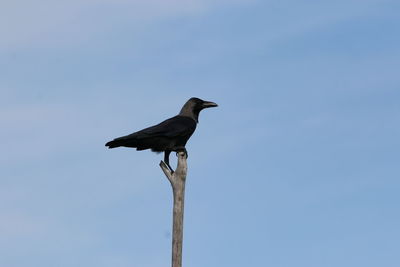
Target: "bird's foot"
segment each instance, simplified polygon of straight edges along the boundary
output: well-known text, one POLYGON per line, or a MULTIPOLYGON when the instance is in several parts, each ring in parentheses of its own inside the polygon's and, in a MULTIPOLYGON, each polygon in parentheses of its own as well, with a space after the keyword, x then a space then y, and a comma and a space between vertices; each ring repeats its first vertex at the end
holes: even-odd
POLYGON ((180 148, 176 150, 177 157, 179 152, 184 152, 186 159, 188 158, 188 153, 185 147, 181 148, 180 148))

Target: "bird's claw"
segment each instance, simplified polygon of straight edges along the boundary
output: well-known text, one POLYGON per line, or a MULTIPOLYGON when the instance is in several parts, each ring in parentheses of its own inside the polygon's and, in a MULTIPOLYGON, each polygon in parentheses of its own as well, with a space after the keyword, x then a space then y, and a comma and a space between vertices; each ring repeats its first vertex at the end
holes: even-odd
POLYGON ((187 148, 183 148, 181 149, 180 149, 176 151, 176 155, 179 156, 179 152, 184 152, 186 160, 188 157, 188 153, 186 149, 187 148))

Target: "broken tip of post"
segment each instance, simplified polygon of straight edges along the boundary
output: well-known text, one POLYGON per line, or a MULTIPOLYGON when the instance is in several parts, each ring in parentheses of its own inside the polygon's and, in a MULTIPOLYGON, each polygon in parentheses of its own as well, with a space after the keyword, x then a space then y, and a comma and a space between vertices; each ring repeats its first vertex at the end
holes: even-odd
POLYGON ((170 169, 164 161, 160 161, 159 167, 160 166, 164 173, 167 177, 168 179, 172 179, 171 178, 173 174, 173 170, 170 170, 170 169))

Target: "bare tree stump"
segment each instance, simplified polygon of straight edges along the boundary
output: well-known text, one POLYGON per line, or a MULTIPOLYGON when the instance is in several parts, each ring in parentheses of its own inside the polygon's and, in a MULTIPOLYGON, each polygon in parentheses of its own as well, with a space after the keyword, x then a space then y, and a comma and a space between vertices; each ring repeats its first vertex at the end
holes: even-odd
POLYGON ((173 224, 172 247, 172 267, 182 267, 182 254, 183 232, 183 226, 184 204, 185 183, 186 179, 187 171, 187 156, 185 152, 177 152, 178 160, 177 167, 175 171, 176 172, 172 172, 162 160, 159 165, 170 182, 173 190, 173 224))

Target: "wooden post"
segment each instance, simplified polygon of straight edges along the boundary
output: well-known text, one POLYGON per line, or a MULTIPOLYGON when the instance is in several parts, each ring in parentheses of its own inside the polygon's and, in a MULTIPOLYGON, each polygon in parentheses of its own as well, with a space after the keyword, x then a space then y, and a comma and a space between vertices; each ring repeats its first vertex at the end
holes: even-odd
POLYGON ((187 156, 185 152, 177 152, 178 160, 177 167, 175 171, 176 172, 172 172, 162 160, 159 165, 170 182, 173 190, 173 225, 172 248, 172 267, 182 267, 182 254, 183 232, 183 226, 184 204, 185 183, 186 179, 187 171, 187 156))

